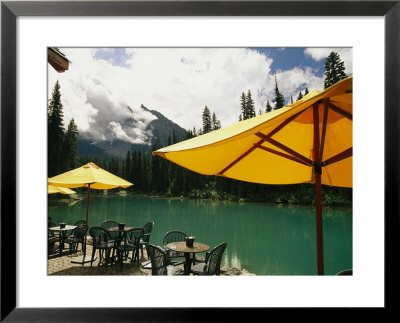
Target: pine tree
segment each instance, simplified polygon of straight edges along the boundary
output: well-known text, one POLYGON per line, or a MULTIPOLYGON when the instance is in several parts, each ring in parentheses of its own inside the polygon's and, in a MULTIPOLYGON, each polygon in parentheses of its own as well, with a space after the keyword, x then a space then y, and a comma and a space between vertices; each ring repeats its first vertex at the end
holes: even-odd
POLYGON ((302 92, 300 91, 298 96, 297 99, 297 100, 301 100, 303 97, 302 92))
POLYGON ((79 133, 77 125, 75 123, 72 117, 69 124, 66 132, 64 136, 61 154, 60 163, 61 168, 59 172, 64 172, 76 168, 78 165, 78 139, 77 137, 79 133))
POLYGON ((57 80, 53 89, 52 96, 48 106, 48 176, 51 177, 59 173, 62 167, 60 166, 62 149, 63 145, 64 130, 63 117, 63 106, 61 100, 60 86, 57 80))
POLYGON ((173 129, 172 136, 172 143, 174 144, 178 143, 178 139, 176 135, 174 130, 173 129))
POLYGON ((128 150, 125 163, 125 173, 124 175, 128 182, 132 180, 131 175, 131 154, 130 150, 128 150))
POLYGON ((247 95, 245 99, 245 103, 247 114, 247 118, 245 119, 248 119, 256 116, 255 108, 254 105, 254 101, 252 98, 251 92, 249 89, 247 95))
POLYGON ((344 62, 340 60, 340 56, 339 54, 335 52, 331 52, 327 58, 325 62, 325 70, 324 74, 325 76, 324 85, 324 89, 325 89, 343 79, 346 78, 344 62))
POLYGON ((267 100, 266 109, 267 114, 268 112, 272 111, 272 107, 269 102, 269 100, 267 100))
POLYGON ((309 91, 307 87, 306 86, 304 96, 310 93, 309 92, 309 91))
POLYGON ((293 104, 293 96, 291 96, 291 104, 293 104))
POLYGON ((142 189, 143 174, 142 173, 142 154, 140 150, 139 150, 137 154, 137 166, 136 170, 137 174, 136 178, 136 182, 135 184, 138 189, 142 189))
POLYGON ((137 169, 138 167, 138 162, 139 164, 137 152, 135 149, 134 151, 131 158, 131 178, 133 183, 136 183, 138 175, 137 169))
POLYGON ((242 120, 244 120, 248 118, 246 102, 246 96, 244 92, 242 92, 240 99, 241 110, 241 114, 242 120))
POLYGON ((278 87, 278 83, 276 77, 275 78, 275 90, 274 88, 275 96, 275 110, 283 107, 285 102, 284 96, 280 93, 278 87))
POLYGON ((217 119, 215 112, 213 112, 212 117, 212 131, 217 130, 221 128, 221 124, 220 120, 217 119))
POLYGON ((212 131, 212 127, 211 116, 210 111, 206 105, 203 111, 202 117, 203 129, 203 134, 207 133, 212 131))
POLYGON ((242 114, 240 114, 239 117, 239 122, 243 120, 242 118, 242 114))

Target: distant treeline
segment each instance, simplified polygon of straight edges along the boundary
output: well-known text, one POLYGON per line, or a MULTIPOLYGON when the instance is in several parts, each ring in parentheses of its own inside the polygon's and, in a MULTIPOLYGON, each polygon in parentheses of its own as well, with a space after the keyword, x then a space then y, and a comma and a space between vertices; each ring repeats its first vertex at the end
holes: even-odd
MULTIPOLYGON (((135 150, 127 152, 127 156, 122 162, 115 159, 107 161, 96 158, 90 160, 86 158, 81 158, 81 165, 91 161, 102 168, 133 183, 132 187, 125 189, 128 193, 146 195, 152 195, 201 199, 261 202, 279 204, 291 204, 314 205, 315 193, 314 184, 273 185, 250 183, 221 177, 201 175, 186 169, 158 156, 153 156, 135 150)), ((323 206, 352 206, 352 189, 323 186, 323 206)), ((152 147, 152 151, 162 148, 157 140, 152 147)), ((176 143, 176 138, 169 139, 170 144, 176 143)), ((193 134, 189 130, 186 140, 193 134)))

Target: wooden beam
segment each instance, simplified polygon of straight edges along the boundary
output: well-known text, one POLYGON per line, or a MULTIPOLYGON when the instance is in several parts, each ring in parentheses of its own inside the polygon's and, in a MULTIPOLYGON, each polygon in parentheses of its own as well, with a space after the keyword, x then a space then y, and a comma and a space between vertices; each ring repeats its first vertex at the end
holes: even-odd
POLYGON ((306 166, 312 166, 312 164, 307 163, 293 156, 289 155, 283 153, 272 149, 261 145, 256 144, 257 148, 258 148, 271 153, 287 159, 297 162, 306 166))
POLYGON ((248 155, 257 148, 257 144, 261 144, 263 141, 264 140, 260 140, 259 142, 255 144, 249 149, 241 155, 231 163, 218 173, 217 175, 220 176, 222 175, 228 170, 241 160, 248 155))
POLYGON ((320 151, 318 159, 320 161, 322 161, 323 155, 324 146, 326 133, 327 124, 328 112, 328 106, 325 102, 324 110, 323 125, 321 137, 321 144, 320 151))
POLYGON ((330 158, 322 163, 322 166, 327 166, 331 164, 335 163, 344 159, 348 158, 352 156, 352 147, 330 158))
POLYGON ((48 63, 58 72, 64 72, 64 71, 69 69, 69 60, 59 51, 58 50, 51 47, 48 47, 48 63))
POLYGON ((331 103, 333 102, 329 102, 329 108, 336 112, 337 113, 352 121, 352 116, 351 114, 336 106, 331 103))
POLYGON ((307 164, 312 165, 313 163, 313 161, 309 159, 297 152, 288 147, 265 135, 259 132, 255 134, 256 135, 266 141, 279 148, 293 156, 307 164))
POLYGON ((278 132, 298 116, 308 109, 308 108, 305 109, 293 115, 284 121, 277 127, 267 135, 267 137, 271 137, 278 132))

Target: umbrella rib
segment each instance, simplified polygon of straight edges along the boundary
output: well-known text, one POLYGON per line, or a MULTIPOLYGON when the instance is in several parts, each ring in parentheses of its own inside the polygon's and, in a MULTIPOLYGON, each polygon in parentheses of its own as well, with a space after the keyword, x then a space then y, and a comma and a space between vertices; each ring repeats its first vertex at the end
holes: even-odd
POLYGON ((275 154, 284 158, 300 163, 307 166, 312 166, 308 163, 307 163, 304 161, 293 156, 285 154, 267 147, 265 147, 260 144, 256 144, 257 148, 264 150, 273 154, 275 154))
POLYGON ((298 159, 300 160, 309 166, 313 166, 313 162, 309 159, 305 157, 299 153, 271 138, 259 132, 255 134, 264 140, 281 149, 298 159))
POLYGON ((305 111, 308 109, 304 109, 293 115, 284 121, 277 127, 268 134, 267 137, 271 137, 278 132, 283 128, 289 123, 305 111))
POLYGON ((336 112, 337 113, 352 121, 352 115, 349 113, 338 107, 333 104, 331 103, 333 102, 329 102, 329 108, 336 112))
POLYGON ((330 158, 324 162, 322 166, 327 166, 329 165, 337 162, 352 156, 352 147, 330 158))
POLYGON ((263 140, 260 140, 259 142, 254 145, 244 153, 241 155, 216 175, 222 175, 228 170, 245 157, 257 148, 257 144, 258 145, 262 144, 263 140))
POLYGON ((328 110, 328 106, 329 105, 325 104, 324 111, 323 123, 321 139, 321 144, 319 158, 318 160, 321 161, 323 157, 324 146, 326 133, 327 126, 328 110))

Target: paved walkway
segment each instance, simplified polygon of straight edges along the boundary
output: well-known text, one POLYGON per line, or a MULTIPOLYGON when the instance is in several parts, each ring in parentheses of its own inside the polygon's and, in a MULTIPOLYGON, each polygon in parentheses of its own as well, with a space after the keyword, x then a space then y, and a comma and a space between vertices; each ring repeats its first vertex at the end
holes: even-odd
MULTIPOLYGON (((53 254, 48 259, 48 275, 125 275, 151 275, 151 269, 144 269, 138 266, 136 262, 132 263, 130 260, 124 261, 122 269, 119 263, 113 265, 105 266, 103 263, 99 265, 99 261, 98 252, 96 252, 96 258, 91 267, 90 262, 83 265, 71 263, 71 261, 77 258, 82 260, 83 252, 79 249, 77 253, 70 255, 67 248, 61 255, 53 254)), ((245 270, 241 270, 236 268, 221 267, 221 275, 224 276, 252 275, 245 270)), ((89 240, 86 249, 86 260, 90 260, 92 253, 92 247, 89 240)), ((144 248, 144 256, 139 260, 142 262, 147 260, 147 254, 144 248)))

